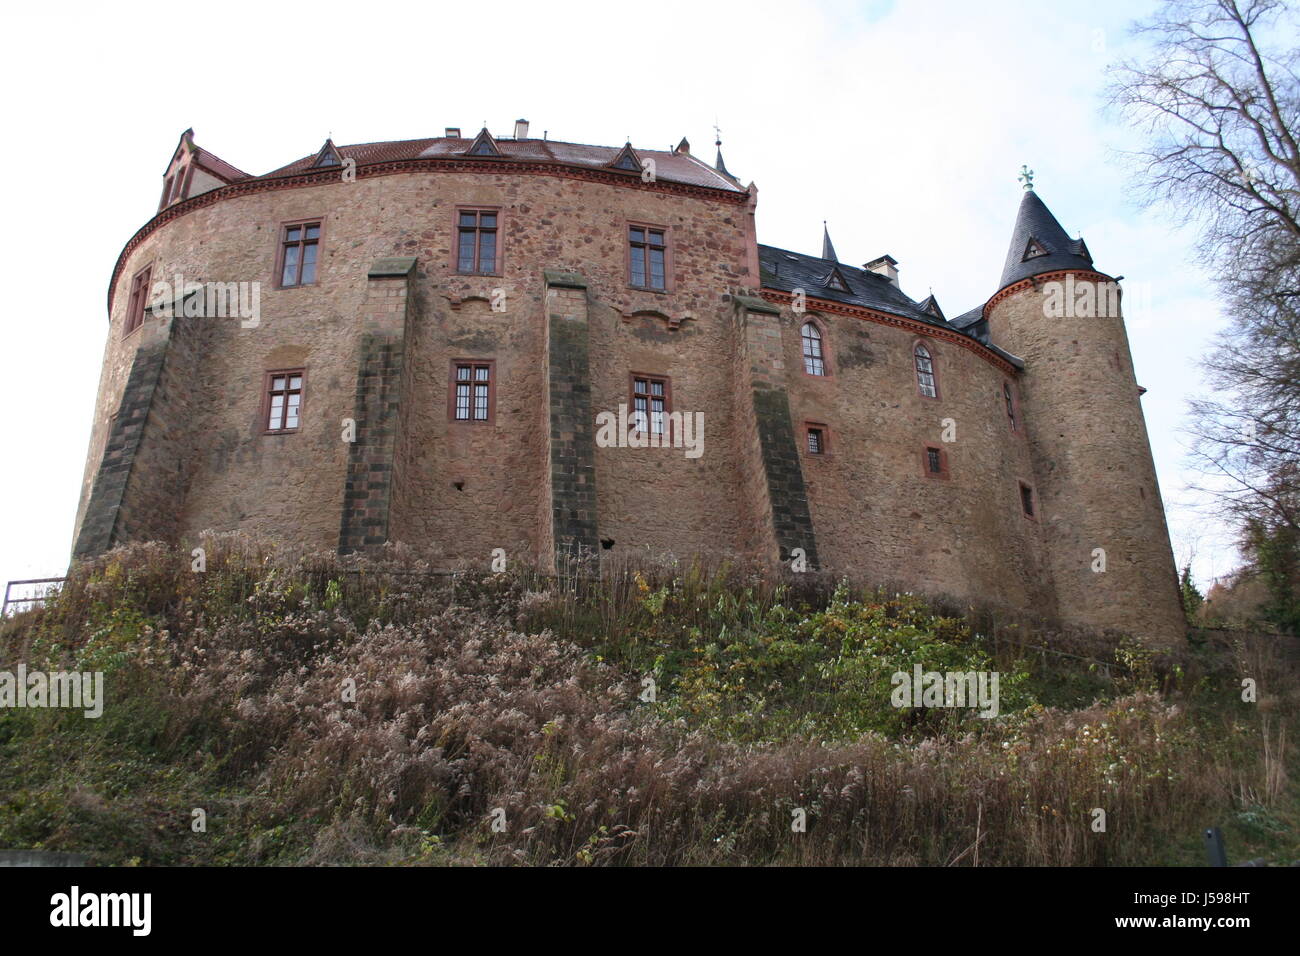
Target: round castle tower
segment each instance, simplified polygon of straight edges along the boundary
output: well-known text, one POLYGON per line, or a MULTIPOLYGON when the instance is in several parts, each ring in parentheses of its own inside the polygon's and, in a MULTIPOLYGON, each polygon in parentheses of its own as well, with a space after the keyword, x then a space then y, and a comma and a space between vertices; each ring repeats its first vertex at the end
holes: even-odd
POLYGON ((1060 618, 1065 622, 1126 629, 1153 646, 1168 646, 1185 640, 1185 623, 1161 500, 1122 313, 1118 281, 1096 270, 1083 239, 1071 240, 1031 187, 1026 185, 997 295, 984 308, 991 341, 1023 358, 1026 367, 1020 383, 1037 486, 1021 488, 1027 508, 1043 526, 1046 562, 1055 582, 1060 618))

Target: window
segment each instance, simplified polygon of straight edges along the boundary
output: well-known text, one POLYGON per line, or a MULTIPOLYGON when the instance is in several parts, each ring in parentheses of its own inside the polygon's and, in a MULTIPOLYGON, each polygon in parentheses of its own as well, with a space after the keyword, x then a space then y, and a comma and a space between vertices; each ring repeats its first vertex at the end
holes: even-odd
POLYGON ((829 452, 829 430, 825 424, 809 422, 804 424, 805 444, 807 454, 815 456, 827 456, 829 452))
POLYGON ((1018 431, 1018 427, 1014 395, 1011 386, 1009 382, 1003 382, 1003 394, 1006 412, 1012 432, 1018 431))
POLYGON ((459 209, 457 213, 457 272, 463 274, 491 275, 497 273, 498 243, 498 211, 494 209, 459 209))
POLYGON ((945 479, 950 477, 947 453, 940 445, 926 445, 923 450, 922 467, 924 476, 932 478, 945 479))
POLYGON ((452 370, 451 419, 456 422, 489 423, 493 420, 494 408, 494 362, 490 360, 460 360, 453 363, 452 370))
POLYGON ((1030 518, 1035 518, 1035 508, 1034 493, 1031 487, 1023 482, 1019 482, 1019 488, 1022 510, 1025 517, 1030 518))
POLYGON ((814 322, 805 322, 801 329, 801 334, 803 361, 805 373, 814 376, 823 376, 827 374, 821 333, 814 322))
POLYGON ((666 292, 666 258, 667 248, 665 229, 633 224, 629 226, 629 281, 633 286, 666 292))
POLYGON ((151 290, 151 267, 147 267, 133 278, 123 336, 129 335, 142 325, 151 290))
POLYGON ((284 226, 281 250, 280 287, 287 288, 312 284, 316 282, 318 248, 322 223, 314 221, 288 224, 284 226))
POLYGON ((931 398, 938 398, 937 381, 932 356, 928 348, 922 343, 917 343, 914 349, 914 360, 918 389, 923 396, 931 398))
POLYGON ((268 373, 267 378, 266 429, 267 433, 279 433, 295 431, 299 428, 303 387, 304 370, 300 368, 274 371, 268 373))
POLYGON ((670 410, 670 397, 669 380, 665 377, 634 374, 632 378, 632 405, 633 419, 637 432, 667 438, 667 414, 670 410))
POLYGON ((165 180, 162 196, 159 209, 161 209, 167 206, 171 197, 174 179, 169 175, 165 180))

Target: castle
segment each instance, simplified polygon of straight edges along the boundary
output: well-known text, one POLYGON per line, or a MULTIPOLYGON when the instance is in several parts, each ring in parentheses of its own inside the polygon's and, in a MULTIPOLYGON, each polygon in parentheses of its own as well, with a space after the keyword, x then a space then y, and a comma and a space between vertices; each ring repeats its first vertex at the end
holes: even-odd
POLYGON ((1114 627, 1167 647, 1185 635, 1172 555, 1115 280, 1096 269, 1085 243, 1069 237, 1026 181, 1005 265, 986 302, 950 319, 932 296, 917 303, 900 290, 896 260, 885 254, 859 268, 840 261, 827 234, 819 256, 759 244, 755 224, 758 190, 680 144, 665 150, 589 146, 533 137, 521 120, 510 137, 448 129, 440 138, 323 148, 266 175, 250 176, 198 146, 187 130, 167 164, 159 210, 124 246, 108 289, 109 331, 75 533, 74 556, 94 555, 126 540, 192 541, 203 529, 255 531, 295 545, 360 552, 393 541, 435 546, 449 560, 488 564, 494 554, 551 567, 560 553, 715 553, 831 570, 1094 627, 1114 627))

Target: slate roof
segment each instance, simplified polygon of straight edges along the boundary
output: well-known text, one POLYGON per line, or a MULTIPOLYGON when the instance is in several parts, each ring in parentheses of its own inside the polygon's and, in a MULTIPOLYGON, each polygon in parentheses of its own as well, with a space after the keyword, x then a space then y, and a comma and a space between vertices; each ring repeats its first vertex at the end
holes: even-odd
POLYGON ((1019 208, 999 287, 1000 289, 1032 276, 1059 270, 1076 268, 1093 269, 1092 259, 1082 239, 1072 240, 1035 192, 1031 190, 1025 193, 1019 208), (1031 240, 1041 247, 1043 254, 1025 258, 1031 240))
MULTIPOLYGON (((562 163, 596 169, 609 167, 624 147, 607 147, 534 139, 495 139, 495 144, 503 159, 562 163)), ((353 158, 359 167, 369 164, 429 157, 452 157, 464 155, 474 141, 473 137, 441 137, 437 138, 358 144, 336 147, 342 159, 353 158)), ((746 192, 736 180, 689 154, 636 148, 637 157, 654 159, 656 177, 665 181, 741 193, 746 192)), ((317 151, 258 178, 269 178, 294 174, 310 169, 317 156, 317 151)))
POLYGON ((811 297, 861 306, 962 333, 979 342, 1018 368, 1024 368, 1023 360, 990 343, 986 323, 982 316, 982 305, 949 322, 927 310, 927 306, 934 300, 932 295, 922 302, 912 300, 891 282, 879 274, 824 258, 758 244, 762 287, 788 292, 800 287, 811 297), (836 269, 851 290, 847 293, 827 286, 826 280, 836 269))
POLYGON ((946 322, 921 308, 920 304, 909 298, 895 285, 879 274, 821 257, 807 255, 759 244, 761 280, 764 287, 789 292, 801 287, 808 296, 865 307, 942 327, 949 327, 946 322), (837 269, 850 291, 846 293, 828 286, 827 279, 837 269))

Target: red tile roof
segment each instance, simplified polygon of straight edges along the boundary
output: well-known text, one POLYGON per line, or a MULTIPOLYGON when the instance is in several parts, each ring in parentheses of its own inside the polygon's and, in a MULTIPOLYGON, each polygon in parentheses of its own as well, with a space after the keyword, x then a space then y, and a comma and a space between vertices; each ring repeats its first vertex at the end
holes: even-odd
POLYGON ((251 178, 249 174, 242 171, 203 148, 194 146, 194 161, 218 177, 228 182, 251 178))
MULTIPOLYGON (((519 140, 503 139, 494 141, 502 157, 509 160, 556 163, 591 168, 608 167, 623 147, 609 147, 531 139, 519 140)), ((371 143, 337 147, 341 157, 354 159, 359 167, 369 164, 424 158, 447 158, 464 155, 474 140, 468 137, 454 138, 437 138, 371 143)), ((665 181, 734 192, 745 192, 736 180, 725 176, 695 157, 664 150, 633 149, 641 159, 654 159, 656 177, 665 181)), ((293 174, 309 170, 318 155, 317 151, 276 170, 257 178, 269 178, 293 174)))

